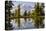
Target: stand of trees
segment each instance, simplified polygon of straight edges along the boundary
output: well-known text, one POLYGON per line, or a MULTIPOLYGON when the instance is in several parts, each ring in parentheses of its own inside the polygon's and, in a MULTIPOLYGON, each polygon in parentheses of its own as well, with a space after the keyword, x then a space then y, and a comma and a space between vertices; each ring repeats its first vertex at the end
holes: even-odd
MULTIPOLYGON (((40 6, 38 2, 37 5, 36 4, 35 9, 33 13, 32 14, 32 19, 34 19, 35 27, 37 28, 41 28, 39 27, 43 28, 44 26, 43 22, 44 20, 44 13, 45 15, 43 8, 44 10, 44 5, 42 5, 40 6)), ((42 4, 44 4, 43 2, 42 4)))

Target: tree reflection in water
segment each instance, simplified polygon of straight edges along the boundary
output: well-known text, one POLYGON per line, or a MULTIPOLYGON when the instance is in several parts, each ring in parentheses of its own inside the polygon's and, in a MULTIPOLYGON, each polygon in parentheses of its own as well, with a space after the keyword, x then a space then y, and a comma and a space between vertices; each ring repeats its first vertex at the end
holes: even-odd
MULTIPOLYGON (((27 22, 25 22, 24 18, 21 18, 20 21, 20 29, 30 29, 35 28, 32 22, 32 18, 29 22, 27 18, 27 22)), ((18 24, 17 26, 17 22, 15 22, 16 20, 15 19, 13 20, 15 21, 11 20, 11 24, 14 26, 11 26, 15 29, 19 29, 18 24)))

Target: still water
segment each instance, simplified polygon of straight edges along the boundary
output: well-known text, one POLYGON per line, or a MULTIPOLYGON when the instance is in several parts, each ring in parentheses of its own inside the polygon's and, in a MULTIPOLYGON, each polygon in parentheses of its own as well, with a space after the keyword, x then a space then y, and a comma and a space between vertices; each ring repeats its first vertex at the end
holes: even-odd
POLYGON ((36 28, 34 26, 34 22, 33 24, 31 17, 29 22, 29 19, 25 20, 27 21, 25 22, 24 18, 20 18, 20 27, 18 27, 18 22, 17 24, 16 20, 17 19, 11 20, 11 24, 14 26, 11 26, 15 29, 12 30, 19 29, 29 29, 36 28))

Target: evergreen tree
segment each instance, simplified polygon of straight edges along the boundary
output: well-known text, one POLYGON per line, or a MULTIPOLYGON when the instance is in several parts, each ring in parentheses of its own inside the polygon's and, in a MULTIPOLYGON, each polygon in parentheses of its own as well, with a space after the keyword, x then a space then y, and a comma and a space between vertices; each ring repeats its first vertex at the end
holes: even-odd
POLYGON ((15 13, 16 15, 14 16, 18 17, 16 19, 16 21, 18 24, 19 29, 20 27, 20 17, 19 19, 20 15, 20 4, 17 6, 18 10, 17 8, 15 12, 17 13, 15 13))
MULTIPOLYGON (((28 15, 29 17, 31 14, 29 10, 28 15)), ((30 17, 29 20, 30 22, 30 17)))
MULTIPOLYGON (((27 11, 25 11, 24 14, 24 16, 27 16, 27 11)), ((27 19, 27 18, 24 18, 26 23, 27 19)))
POLYGON ((20 29, 20 17, 19 19, 20 15, 20 3, 18 6, 18 16, 17 14, 18 18, 18 26, 20 29))

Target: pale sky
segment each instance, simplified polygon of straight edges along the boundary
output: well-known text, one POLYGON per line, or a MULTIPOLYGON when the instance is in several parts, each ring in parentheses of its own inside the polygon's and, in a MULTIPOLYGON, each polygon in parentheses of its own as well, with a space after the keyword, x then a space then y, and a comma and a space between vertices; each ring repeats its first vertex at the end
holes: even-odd
POLYGON ((20 10, 21 14, 23 14, 25 10, 30 11, 33 9, 34 9, 35 3, 33 2, 28 2, 18 1, 15 1, 11 2, 15 5, 14 6, 12 11, 15 10, 16 6, 18 6, 18 4, 20 4, 21 12, 20 10))

